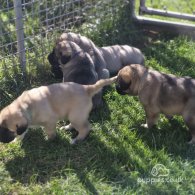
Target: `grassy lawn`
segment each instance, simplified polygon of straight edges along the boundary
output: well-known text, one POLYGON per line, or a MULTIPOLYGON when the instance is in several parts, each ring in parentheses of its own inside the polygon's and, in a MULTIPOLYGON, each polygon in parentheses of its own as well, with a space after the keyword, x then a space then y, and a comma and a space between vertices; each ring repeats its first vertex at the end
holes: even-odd
MULTIPOLYGON (((187 144, 189 133, 181 117, 176 117, 170 122, 163 116, 161 116, 157 127, 149 130, 142 128, 141 124, 145 122, 145 115, 142 107, 137 97, 121 96, 115 92, 114 84, 106 90, 103 97, 104 103, 101 108, 92 112, 90 116, 90 121, 92 125, 92 130, 88 138, 83 142, 77 145, 72 146, 69 142, 74 132, 66 132, 59 129, 65 123, 60 120, 57 126, 57 138, 52 142, 46 141, 44 131, 39 128, 30 130, 23 142, 12 143, 8 144, 0 144, 0 194, 84 194, 155 194, 195 194, 195 146, 187 144), (155 176, 152 171, 154 167, 159 164, 164 165, 169 170, 167 175, 162 176, 155 176)), ((190 76, 195 78, 195 42, 189 38, 181 36, 177 37, 166 35, 157 35, 151 39, 139 29, 127 25, 128 17, 127 20, 118 21, 114 26, 110 25, 102 24, 100 29, 96 32, 87 34, 94 40, 97 45, 107 45, 113 43, 128 44, 132 44, 141 48, 146 57, 146 66, 168 73, 175 74, 179 76, 190 76)), ((28 76, 28 82, 23 81, 21 73, 13 76, 13 67, 7 72, 2 72, 0 76, 1 80, 0 103, 1 108, 9 103, 25 89, 44 84, 58 82, 52 78, 47 60, 45 60, 45 65, 41 68, 37 67, 30 72, 28 76)), ((42 64, 42 59, 35 59, 34 64, 42 64)))

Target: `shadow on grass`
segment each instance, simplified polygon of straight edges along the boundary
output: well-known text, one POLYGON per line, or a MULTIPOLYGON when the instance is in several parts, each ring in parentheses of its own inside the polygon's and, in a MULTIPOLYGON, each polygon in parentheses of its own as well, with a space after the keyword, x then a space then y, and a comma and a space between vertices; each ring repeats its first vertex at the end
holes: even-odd
MULTIPOLYGON (((84 142, 74 146, 70 145, 68 141, 62 136, 57 136, 54 142, 45 141, 43 134, 37 131, 30 131, 21 146, 25 152, 25 156, 18 156, 11 160, 6 163, 6 167, 14 181, 27 185, 33 182, 37 185, 37 183, 42 184, 46 183, 53 178, 62 178, 66 179, 67 175, 66 174, 67 170, 71 170, 76 173, 78 178, 87 191, 93 194, 98 194, 98 193, 92 181, 87 176, 89 172, 94 170, 100 177, 113 182, 117 181, 121 183, 120 179, 124 178, 126 185, 135 185, 136 181, 131 179, 120 171, 116 165, 116 160, 119 164, 120 159, 116 158, 117 154, 112 151, 103 144, 97 137, 92 135, 84 142)), ((128 154, 123 147, 122 152, 123 150, 124 156, 128 157, 128 154)), ((119 148, 121 147, 119 144, 119 148)))
POLYGON ((183 76, 188 76, 195 77, 194 66, 194 60, 193 60, 188 57, 193 56, 192 51, 185 45, 191 41, 186 39, 188 38, 177 37, 179 38, 175 38, 172 42, 170 41, 163 41, 159 43, 150 44, 147 48, 144 49, 144 52, 148 59, 153 58, 161 65, 159 66, 165 67, 170 70, 171 73, 183 76), (191 54, 188 53, 192 52, 191 53, 191 54))
POLYGON ((193 145, 189 145, 187 142, 190 140, 191 136, 187 128, 180 117, 179 120, 177 117, 172 119, 173 120, 168 120, 162 117, 161 118, 157 124, 158 125, 150 129, 146 129, 140 126, 142 125, 136 126, 136 129, 139 129, 136 133, 139 138, 142 139, 145 144, 149 147, 151 151, 155 151, 155 150, 159 151, 163 149, 165 150, 167 154, 174 156, 176 158, 178 157, 184 160, 195 160, 195 146, 193 145), (161 122, 159 122, 163 119, 165 119, 161 122))
MULTIPOLYGON (((71 176, 69 174, 70 171, 76 174, 78 179, 87 192, 91 194, 98 194, 98 190, 96 189, 97 181, 103 179, 105 183, 112 183, 117 187, 121 189, 125 189, 131 186, 131 189, 138 190, 141 184, 136 180, 139 178, 151 178, 151 172, 152 167, 148 166, 151 159, 157 156, 155 151, 164 148, 171 153, 177 150, 175 143, 171 141, 171 137, 166 130, 163 135, 164 129, 160 132, 161 136, 159 138, 159 132, 155 129, 148 131, 146 130, 137 132, 137 137, 141 138, 145 144, 144 145, 150 148, 150 152, 146 155, 144 146, 140 147, 135 140, 129 137, 128 132, 121 132, 121 135, 116 137, 117 134, 110 133, 108 134, 109 129, 105 126, 102 126, 101 133, 101 137, 105 137, 112 147, 109 147, 106 143, 101 141, 100 136, 92 131, 88 138, 83 142, 77 145, 71 146, 65 136, 66 132, 59 131, 55 140, 51 142, 45 140, 44 137, 43 132, 39 130, 34 130, 30 131, 21 146, 24 151, 24 156, 17 155, 6 163, 6 168, 9 172, 13 181, 21 183, 25 185, 29 185, 33 183, 41 185, 51 181, 54 177, 56 179, 61 178, 65 179, 71 176), (136 177, 131 175, 134 172, 140 172, 136 177), (90 174, 91 172, 96 180, 91 179, 90 174), (156 139, 154 145, 153 139, 156 139), (132 150, 132 154, 128 151, 132 150)), ((163 193, 165 189, 161 186, 148 184, 147 192, 163 193)), ((166 163, 168 169, 173 167, 167 163, 166 157, 158 155, 158 162, 166 163)), ((171 183, 166 183, 166 189, 174 190, 175 186, 171 183)), ((172 154, 177 156, 181 154, 181 147, 177 154, 172 154)), ((174 168, 181 169, 180 165, 174 165, 174 168)))

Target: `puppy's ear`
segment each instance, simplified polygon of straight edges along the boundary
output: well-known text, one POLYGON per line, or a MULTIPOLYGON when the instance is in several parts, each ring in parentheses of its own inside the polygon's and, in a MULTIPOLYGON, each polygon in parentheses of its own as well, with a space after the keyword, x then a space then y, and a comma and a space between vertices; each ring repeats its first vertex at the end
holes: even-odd
POLYGON ((7 123, 6 119, 3 119, 1 125, 2 127, 6 128, 7 127, 7 123))
POLYGON ((18 135, 24 134, 23 133, 27 130, 28 126, 27 123, 26 125, 22 125, 20 126, 16 125, 16 131, 18 135))

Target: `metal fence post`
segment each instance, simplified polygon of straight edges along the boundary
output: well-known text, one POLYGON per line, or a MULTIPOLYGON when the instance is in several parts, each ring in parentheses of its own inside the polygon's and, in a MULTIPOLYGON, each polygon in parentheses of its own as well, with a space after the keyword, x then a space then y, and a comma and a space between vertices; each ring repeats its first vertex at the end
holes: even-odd
POLYGON ((26 71, 26 58, 25 54, 24 37, 24 30, 22 18, 23 14, 22 13, 22 5, 21 0, 14 0, 14 9, 16 18, 15 23, 16 27, 17 41, 17 47, 20 63, 21 68, 24 74, 26 71))

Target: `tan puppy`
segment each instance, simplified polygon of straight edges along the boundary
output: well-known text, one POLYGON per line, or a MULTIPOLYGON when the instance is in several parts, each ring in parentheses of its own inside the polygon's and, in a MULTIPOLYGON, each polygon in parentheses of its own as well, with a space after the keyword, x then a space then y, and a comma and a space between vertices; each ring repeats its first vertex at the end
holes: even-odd
POLYGON ((93 85, 82 85, 71 82, 54 84, 47 86, 43 86, 26 91, 14 101, 0 112, 0 141, 6 143, 11 142, 18 135, 22 135, 26 131, 28 127, 36 125, 44 127, 49 139, 53 139, 56 135, 56 122, 61 119, 67 118, 70 122, 70 125, 66 126, 69 128, 73 127, 79 132, 78 136, 74 139, 72 141, 73 144, 84 139, 88 134, 90 130, 90 126, 88 120, 89 113, 92 108, 92 97, 102 89, 106 85, 113 83, 116 79, 115 77, 108 79, 104 80, 100 80, 93 85))
POLYGON ((173 75, 161 73, 157 71, 148 69, 141 65, 137 64, 133 64, 125 67, 119 71, 117 80, 116 89, 118 93, 123 95, 128 94, 133 96, 138 95, 140 100, 143 105, 146 115, 146 122, 145 127, 149 128, 156 124, 160 113, 162 113, 169 117, 175 115, 182 115, 184 120, 186 124, 190 130, 192 137, 191 141, 188 143, 195 143, 195 80, 188 77, 177 77, 173 75))

